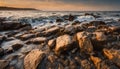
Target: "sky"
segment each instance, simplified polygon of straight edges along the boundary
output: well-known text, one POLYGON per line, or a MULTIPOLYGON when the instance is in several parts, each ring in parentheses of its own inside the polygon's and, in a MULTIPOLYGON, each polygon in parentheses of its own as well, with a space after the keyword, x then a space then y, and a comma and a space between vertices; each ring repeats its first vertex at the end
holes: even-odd
POLYGON ((120 0, 0 0, 0 6, 7 6, 11 7, 26 8, 34 8, 46 11, 120 11, 120 0))

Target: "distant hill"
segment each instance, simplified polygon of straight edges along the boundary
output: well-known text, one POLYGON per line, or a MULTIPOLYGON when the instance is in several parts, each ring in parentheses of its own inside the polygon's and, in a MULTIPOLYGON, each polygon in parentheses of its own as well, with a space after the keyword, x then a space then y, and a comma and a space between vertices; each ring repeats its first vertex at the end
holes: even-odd
POLYGON ((10 7, 0 6, 0 10, 37 10, 39 9, 31 8, 20 8, 10 7))

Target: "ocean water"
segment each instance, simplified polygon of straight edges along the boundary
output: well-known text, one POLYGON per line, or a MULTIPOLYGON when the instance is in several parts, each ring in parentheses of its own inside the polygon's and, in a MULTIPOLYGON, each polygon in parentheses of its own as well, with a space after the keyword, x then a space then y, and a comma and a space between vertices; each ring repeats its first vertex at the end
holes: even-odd
POLYGON ((120 20, 120 12, 118 11, 100 11, 94 12, 96 11, 91 12, 93 11, 83 12, 78 11, 76 12, 72 11, 72 12, 65 11, 63 12, 53 11, 55 12, 48 11, 50 12, 42 11, 0 11, 0 17, 4 17, 7 19, 5 20, 14 21, 19 21, 25 23, 29 23, 34 27, 42 26, 46 26, 57 25, 56 20, 57 18, 61 18, 61 20, 64 16, 72 14, 70 15, 74 15, 78 17, 73 21, 69 22, 71 21, 65 21, 60 25, 63 25, 67 23, 73 23, 74 21, 87 22, 93 21, 95 20, 110 21, 112 20, 117 21, 119 18, 120 20), (88 13, 92 14, 91 13, 97 16, 100 16, 97 18, 93 18, 95 17, 88 15, 90 16, 86 16, 83 14, 88 13))

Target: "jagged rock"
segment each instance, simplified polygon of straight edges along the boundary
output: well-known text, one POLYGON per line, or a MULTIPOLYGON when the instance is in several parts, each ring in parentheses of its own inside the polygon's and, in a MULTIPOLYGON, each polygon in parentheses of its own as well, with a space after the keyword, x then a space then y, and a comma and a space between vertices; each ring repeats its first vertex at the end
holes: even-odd
POLYGON ((4 49, 2 48, 0 48, 0 56, 1 58, 4 54, 4 49))
POLYGON ((30 39, 34 37, 34 34, 24 34, 18 37, 18 38, 22 40, 26 40, 30 39))
POLYGON ((71 45, 73 42, 72 37, 66 34, 66 35, 59 36, 56 40, 56 44, 55 51, 56 54, 59 54, 64 51, 68 50, 71 46, 71 45))
POLYGON ((54 27, 53 27, 45 31, 44 30, 44 35, 48 36, 53 35, 55 35, 58 31, 59 33, 60 28, 56 26, 54 27))
POLYGON ((110 49, 111 50, 105 49, 104 48, 103 52, 106 57, 114 63, 119 67, 120 67, 120 50, 110 49))
POLYGON ((5 68, 9 65, 9 61, 4 60, 0 60, 0 69, 7 69, 5 68))
POLYGON ((11 30, 15 30, 28 26, 32 26, 29 24, 25 24, 15 21, 2 21, 4 22, 0 23, 0 31, 11 30))
POLYGON ((83 52, 88 53, 88 54, 93 52, 93 46, 91 42, 91 40, 88 36, 88 33, 86 32, 80 32, 78 33, 77 34, 77 38, 79 45, 79 46, 81 50, 81 52, 83 52))
POLYGON ((16 50, 14 51, 18 50, 23 47, 23 44, 16 44, 12 45, 13 50, 16 50))
POLYGON ((37 38, 33 38, 28 42, 35 44, 39 44, 47 41, 47 38, 45 37, 35 37, 37 38))
POLYGON ((56 43, 56 39, 52 39, 48 41, 48 45, 50 49, 53 49, 55 47, 56 43))
POLYGON ((38 50, 40 49, 35 49, 33 50, 27 55, 26 56, 24 59, 24 68, 27 69, 36 69, 39 63, 40 64, 41 63, 45 56, 45 53, 41 51, 38 50))

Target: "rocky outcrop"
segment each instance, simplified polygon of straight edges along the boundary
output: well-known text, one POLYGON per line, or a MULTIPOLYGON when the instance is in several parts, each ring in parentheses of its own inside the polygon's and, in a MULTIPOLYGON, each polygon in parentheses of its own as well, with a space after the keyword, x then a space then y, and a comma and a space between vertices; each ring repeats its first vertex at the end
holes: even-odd
POLYGON ((36 50, 33 50, 27 55, 26 56, 24 59, 24 68, 27 69, 36 69, 38 65, 39 64, 40 64, 45 56, 45 53, 41 51, 38 50, 38 49, 34 49, 36 50))

